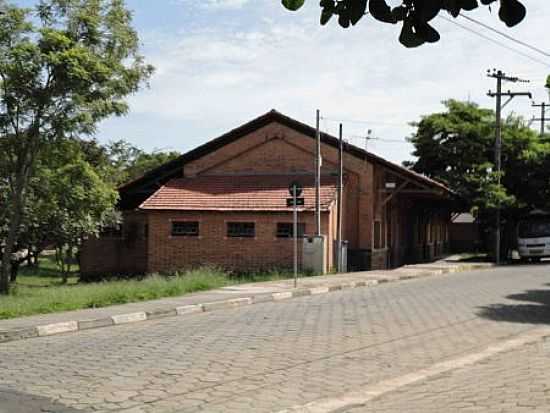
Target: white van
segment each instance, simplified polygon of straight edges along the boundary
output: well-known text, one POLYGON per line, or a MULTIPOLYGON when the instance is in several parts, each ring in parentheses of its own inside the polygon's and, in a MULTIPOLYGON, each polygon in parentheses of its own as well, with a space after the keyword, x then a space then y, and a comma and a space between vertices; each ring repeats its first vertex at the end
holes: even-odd
POLYGON ((521 259, 526 261, 531 260, 537 262, 546 257, 550 257, 550 214, 540 212, 531 214, 519 222, 518 227, 518 252, 521 259))

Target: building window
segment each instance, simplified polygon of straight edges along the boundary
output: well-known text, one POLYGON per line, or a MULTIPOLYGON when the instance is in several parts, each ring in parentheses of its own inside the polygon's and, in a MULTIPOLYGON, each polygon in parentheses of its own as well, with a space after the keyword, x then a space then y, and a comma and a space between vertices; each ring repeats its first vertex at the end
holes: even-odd
POLYGON ((381 221, 374 221, 374 247, 375 249, 379 249, 384 248, 384 236, 383 232, 382 223, 381 221))
POLYGON ((171 236, 178 236, 197 237, 199 234, 199 222, 195 221, 174 221, 172 223, 171 236))
MULTIPOLYGON (((294 235, 293 223, 277 223, 277 231, 276 236, 279 238, 292 238, 294 235)), ((298 223, 297 233, 298 237, 304 237, 305 233, 305 227, 306 229, 305 223, 298 223)))
POLYGON ((251 238, 255 237, 255 223, 251 222, 227 222, 227 237, 236 237, 251 238))

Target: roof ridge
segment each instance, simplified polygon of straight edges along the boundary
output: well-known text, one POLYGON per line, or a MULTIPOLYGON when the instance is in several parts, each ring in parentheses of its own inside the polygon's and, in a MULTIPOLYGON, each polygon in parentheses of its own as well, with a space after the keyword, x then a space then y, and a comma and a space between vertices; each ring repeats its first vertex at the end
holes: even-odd
MULTIPOLYGON (((210 152, 214 151, 239 138, 272 122, 279 122, 304 134, 311 137, 315 137, 316 129, 305 123, 290 117, 272 108, 271 110, 241 125, 236 127, 214 139, 204 143, 189 151, 174 160, 168 162, 146 173, 140 177, 119 187, 119 190, 125 190, 141 181, 160 173, 166 169, 168 170, 164 176, 165 179, 181 168, 185 163, 199 158, 210 152)), ((451 194, 451 190, 442 183, 398 164, 387 160, 381 157, 349 143, 344 146, 345 151, 359 158, 369 160, 383 165, 399 173, 403 173, 447 192, 451 194)), ((325 132, 320 132, 321 140, 330 145, 338 147, 339 139, 325 132)))

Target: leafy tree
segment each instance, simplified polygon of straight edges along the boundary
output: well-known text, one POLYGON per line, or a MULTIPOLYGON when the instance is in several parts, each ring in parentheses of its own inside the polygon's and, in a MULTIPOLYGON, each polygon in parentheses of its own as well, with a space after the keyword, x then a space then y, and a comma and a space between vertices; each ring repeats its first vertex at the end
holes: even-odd
MULTIPOLYGON (((65 281, 70 270, 70 266, 77 254, 83 239, 90 235, 97 235, 102 228, 117 218, 114 209, 118 195, 113 186, 101 177, 102 169, 97 170, 85 158, 86 153, 82 149, 80 140, 69 140, 47 147, 37 161, 34 174, 30 181, 26 196, 27 200, 19 232, 17 250, 27 250, 35 257, 47 246, 53 245, 56 250, 57 262, 65 281)), ((17 274, 17 266, 27 257, 12 260, 11 282, 15 281, 17 274)), ((0 227, 6 227, 5 223, 0 222, 0 227)))
POLYGON ((124 0, 41 0, 33 10, 15 6, 4 0, 0 0, 0 102, 0 115, 1 145, 0 166, 7 186, 5 206, 8 230, 3 242, 2 265, 0 275, 0 293, 7 293, 9 289, 10 257, 17 243, 30 184, 38 159, 47 146, 72 136, 92 134, 98 122, 108 116, 125 114, 128 109, 125 99, 129 94, 136 92, 152 73, 152 67, 145 64, 139 52, 139 42, 137 34, 131 26, 131 14, 125 7, 124 0))
MULTIPOLYGON (((446 11, 455 18, 463 11, 470 11, 479 7, 478 0, 403 0, 400 6, 390 7, 385 0, 320 0, 321 12, 320 23, 325 26, 333 16, 338 16, 338 24, 344 28, 357 24, 367 13, 373 16, 377 21, 393 24, 402 23, 402 28, 399 40, 405 47, 416 47, 428 42, 437 42, 440 38, 440 34, 428 23, 442 11, 446 11)), ((494 3, 499 1, 499 18, 509 27, 514 26, 522 21, 526 14, 526 9, 520 1, 516 0, 480 0, 481 4, 490 7, 494 3)), ((304 5, 305 0, 282 0, 282 4, 289 10, 296 11, 304 5)))
POLYGON ((111 166, 116 172, 117 181, 116 184, 119 185, 135 179, 141 176, 147 172, 171 160, 175 159, 181 155, 178 151, 169 151, 167 152, 158 150, 148 153, 138 148, 123 139, 109 143, 106 147, 107 156, 111 164, 111 166))
POLYGON ((502 149, 503 159, 500 186, 497 173, 494 169, 495 115, 493 111, 480 108, 475 104, 451 100, 444 102, 447 111, 426 116, 416 125, 417 131, 409 140, 415 147, 413 154, 418 157, 417 161, 406 165, 418 172, 439 180, 448 185, 482 221, 492 224, 489 219, 497 207, 502 208, 504 216, 512 220, 522 213, 533 209, 550 207, 550 177, 547 172, 550 165, 550 145, 547 140, 541 138, 527 126, 522 118, 512 115, 503 121, 502 132, 503 145, 502 149))
POLYGON ((91 166, 81 158, 77 158, 60 168, 50 171, 49 181, 51 185, 52 193, 56 195, 52 202, 54 206, 50 214, 50 220, 56 224, 53 233, 53 238, 56 249, 56 257, 65 283, 70 272, 71 264, 85 237, 91 235, 97 235, 102 228, 114 218, 114 208, 117 197, 117 192, 99 178, 91 166))

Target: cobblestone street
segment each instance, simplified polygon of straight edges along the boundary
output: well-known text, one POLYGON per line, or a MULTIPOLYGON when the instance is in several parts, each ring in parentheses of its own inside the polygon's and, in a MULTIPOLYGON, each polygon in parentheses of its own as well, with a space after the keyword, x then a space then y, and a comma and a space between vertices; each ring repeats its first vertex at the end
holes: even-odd
POLYGON ((548 412, 550 407, 550 341, 545 340, 540 343, 535 343, 488 359, 473 366, 460 369, 387 394, 359 408, 349 410, 347 413, 386 412, 468 412, 485 412, 489 413, 506 412, 519 412, 542 413, 548 412))
MULTIPOLYGON (((478 351, 486 346, 550 322, 550 265, 510 267, 415 280, 371 288, 356 289, 181 318, 170 318, 142 323, 0 344, 0 394, 28 394, 28 413, 34 413, 37 402, 30 396, 50 398, 68 408, 86 411, 142 413, 157 412, 270 412, 304 404, 320 398, 334 397, 421 369, 443 360, 478 351)), ((464 411, 484 411, 495 402, 495 411, 519 411, 520 403, 537 401, 539 407, 546 406, 550 350, 542 343, 503 353, 478 364, 402 388, 353 411, 410 411, 449 411, 454 408, 464 411), (519 402, 512 410, 506 410, 515 401, 519 402)), ((26 398, 21 396, 18 406, 25 406, 26 398)))

